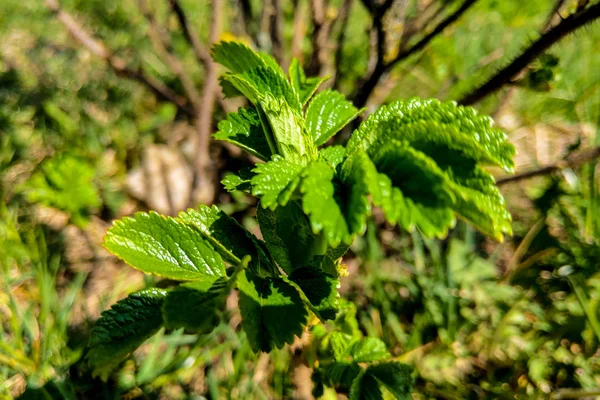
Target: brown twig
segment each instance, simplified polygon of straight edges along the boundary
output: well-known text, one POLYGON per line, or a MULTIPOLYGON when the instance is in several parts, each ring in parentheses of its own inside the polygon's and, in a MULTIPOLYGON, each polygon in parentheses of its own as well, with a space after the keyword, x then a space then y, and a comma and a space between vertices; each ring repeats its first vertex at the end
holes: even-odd
POLYGON ((190 106, 186 98, 178 94, 163 83, 152 76, 144 72, 141 68, 137 69, 132 69, 128 67, 126 61, 115 55, 100 41, 94 38, 88 33, 83 28, 71 15, 62 9, 58 0, 46 0, 47 7, 65 27, 72 36, 84 47, 93 54, 102 59, 113 69, 116 74, 141 83, 147 87, 159 98, 173 103, 182 111, 189 115, 193 115, 194 111, 190 106))
POLYGON ((326 17, 326 5, 324 0, 311 0, 311 7, 313 27, 312 40, 312 56, 306 69, 308 75, 320 75, 324 64, 326 63, 328 49, 327 48, 329 33, 328 34, 329 24, 326 17))
POLYGON ((595 20, 600 17, 600 2, 589 7, 576 12, 563 20, 558 24, 547 31, 537 40, 533 43, 517 58, 490 78, 482 85, 473 90, 460 99, 458 103, 464 105, 471 105, 494 93, 508 83, 534 60, 556 43, 571 33, 595 20))
POLYGON ((334 89, 338 89, 341 78, 340 70, 343 57, 343 46, 345 41, 346 35, 346 30, 348 23, 353 2, 353 0, 345 0, 339 10, 338 19, 337 17, 336 22, 339 21, 340 28, 340 32, 337 39, 335 44, 334 67, 334 80, 332 86, 334 89))
POLYGON ((142 13, 149 22, 149 35, 154 48, 159 53, 161 57, 167 64, 169 68, 177 77, 181 83, 184 90, 189 100, 192 104, 197 114, 202 106, 200 95, 197 90, 195 83, 191 77, 187 72, 182 61, 177 56, 172 49, 171 42, 169 35, 164 33, 154 15, 148 6, 145 0, 138 0, 138 4, 142 13))
MULTIPOLYGON (((459 8, 442 21, 428 34, 412 46, 398 53, 396 57, 389 62, 385 62, 385 55, 377 57, 383 61, 377 63, 371 74, 360 86, 354 98, 354 105, 360 108, 364 106, 383 75, 399 62, 405 59, 426 47, 431 41, 445 30, 449 26, 455 22, 470 8, 479 0, 465 0, 459 8)), ((377 19, 381 19, 383 15, 378 16, 374 14, 374 24, 377 24, 377 19)), ((384 49, 384 46, 378 45, 380 47, 384 49)), ((402 46, 401 42, 398 46, 402 46)))
POLYGON ((557 0, 547 18, 543 26, 542 33, 548 31, 546 30, 550 29, 556 16, 560 16, 559 12, 560 10, 566 2, 566 0, 557 0))
POLYGON ((202 44, 199 39, 199 35, 195 30, 192 24, 190 24, 184 11, 179 1, 180 0, 168 0, 172 10, 176 15, 185 37, 192 48, 197 59, 200 63, 205 64, 209 63, 211 60, 210 55, 206 48, 202 44))
POLYGON ((277 62, 285 69, 288 67, 284 65, 283 32, 283 15, 280 0, 272 0, 272 6, 269 25, 269 31, 271 42, 271 47, 272 53, 277 62))
POLYGON ((586 163, 594 160, 600 157, 600 146, 598 146, 578 153, 569 155, 565 159, 555 163, 530 171, 503 178, 497 180, 497 185, 499 186, 524 180, 536 177, 549 175, 566 168, 576 168, 586 163))
MULTIPOLYGON (((202 106, 199 113, 197 123, 199 127, 199 132, 196 144, 195 167, 196 178, 194 183, 193 200, 204 203, 212 201, 214 196, 214 183, 210 180, 214 173, 214 169, 210 157, 210 151, 209 147, 212 124, 212 116, 219 89, 218 80, 218 73, 215 62, 211 60, 205 65, 205 78, 201 101, 202 106)), ((221 20, 222 0, 213 0, 209 38, 210 46, 218 41, 221 30, 221 20)))

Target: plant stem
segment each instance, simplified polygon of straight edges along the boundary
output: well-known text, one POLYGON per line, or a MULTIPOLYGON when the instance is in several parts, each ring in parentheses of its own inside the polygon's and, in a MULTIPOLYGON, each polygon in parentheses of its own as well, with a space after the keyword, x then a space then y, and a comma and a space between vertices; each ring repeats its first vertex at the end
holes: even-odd
POLYGON ((590 308, 589 305, 585 290, 579 279, 571 275, 567 276, 568 281, 572 287, 577 298, 595 335, 600 343, 600 323, 590 308))

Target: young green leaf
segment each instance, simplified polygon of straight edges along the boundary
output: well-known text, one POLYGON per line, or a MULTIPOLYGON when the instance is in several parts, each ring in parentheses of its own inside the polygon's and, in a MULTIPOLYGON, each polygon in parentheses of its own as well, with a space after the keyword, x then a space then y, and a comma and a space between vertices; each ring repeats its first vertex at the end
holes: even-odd
POLYGON ((304 168, 304 166, 287 160, 279 156, 274 156, 272 161, 258 164, 253 171, 255 175, 251 180, 253 195, 260 198, 262 207, 274 210, 279 205, 286 205, 296 189, 300 181, 300 173, 304 168))
POLYGON ((93 368, 93 374, 106 379, 113 369, 134 350, 146 340, 157 332, 163 323, 161 310, 167 291, 153 288, 136 292, 112 306, 110 310, 104 311, 92 329, 89 344, 90 349, 87 355, 88 364, 93 368))
POLYGON ((477 111, 470 107, 457 106, 454 102, 443 102, 433 99, 424 100, 413 99, 406 101, 397 101, 381 107, 359 126, 353 134, 348 144, 348 150, 353 151, 361 147, 371 155, 371 146, 376 143, 385 143, 390 139, 396 139, 405 142, 428 155, 430 151, 437 151, 440 157, 452 157, 445 151, 450 148, 461 154, 463 158, 474 160, 479 163, 498 165, 510 172, 514 167, 515 148, 507 140, 505 133, 493 126, 493 121, 489 117, 478 115, 477 111))
POLYGON ((314 139, 317 146, 322 145, 351 121, 361 114, 365 110, 359 110, 352 105, 342 94, 334 90, 328 89, 316 95, 309 105, 306 111, 306 127, 314 139))
POLYGON ((284 344, 293 342, 295 335, 300 336, 307 321, 308 313, 297 290, 280 278, 272 278, 262 279, 248 271, 240 273, 238 280, 239 298, 239 305, 242 316, 242 326, 254 351, 270 352, 274 347, 281 348, 284 344))
POLYGON ((386 345, 381 339, 374 337, 366 337, 355 343, 350 350, 350 354, 354 362, 359 363, 372 362, 391 357, 386 345))
POLYGON ((247 46, 239 42, 231 41, 222 41, 212 46, 211 51, 211 55, 214 61, 222 65, 234 73, 238 73, 240 74, 257 67, 273 67, 272 63, 267 64, 267 61, 257 53, 247 46))
POLYGON ((180 328, 184 328, 190 331, 202 333, 208 333, 214 329, 219 323, 218 311, 224 306, 227 294, 227 280, 222 277, 211 277, 205 280, 185 283, 168 292, 162 310, 164 320, 166 327, 175 329, 180 328))
POLYGON ((290 80, 294 89, 298 95, 302 105, 305 105, 322 83, 328 79, 327 77, 322 78, 318 77, 311 77, 307 78, 303 69, 298 60, 294 58, 291 63, 288 72, 290 80))
POLYGON ((204 240, 202 235, 197 230, 174 218, 162 216, 154 212, 146 213, 135 213, 133 218, 128 217, 115 222, 108 231, 104 239, 104 247, 133 267, 144 272, 177 280, 202 280, 209 276, 225 276, 225 267, 219 254, 204 240))
POLYGON ((221 140, 226 141, 235 145, 255 156, 265 161, 269 160, 276 149, 274 143, 269 143, 262 126, 258 112, 253 108, 241 108, 236 112, 227 113, 227 119, 218 123, 218 131, 212 136, 217 140, 221 140))
POLYGON ((225 188, 228 192, 239 191, 249 194, 251 194, 252 189, 251 180, 254 174, 250 169, 242 169, 237 172, 239 174, 229 173, 225 176, 221 182, 225 188))

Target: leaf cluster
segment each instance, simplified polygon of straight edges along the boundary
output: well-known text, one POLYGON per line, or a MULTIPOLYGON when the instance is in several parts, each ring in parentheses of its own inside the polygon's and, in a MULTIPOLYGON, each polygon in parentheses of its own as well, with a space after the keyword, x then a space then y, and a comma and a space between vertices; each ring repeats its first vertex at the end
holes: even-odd
MULTIPOLYGON (((323 146, 361 112, 339 93, 328 89, 315 94, 323 79, 307 77, 296 60, 286 74, 271 57, 234 42, 221 42, 212 48, 213 59, 229 70, 219 81, 227 97, 244 96, 251 104, 229 115, 219 125, 215 138, 237 145, 263 161, 250 170, 224 178, 225 188, 247 192, 260 200, 256 216, 263 240, 259 239, 218 208, 202 206, 168 218, 150 211, 116 221, 105 238, 105 247, 136 269, 184 283, 171 290, 152 289, 135 293, 104 313, 92 335, 90 360, 99 373, 106 374, 112 366, 162 326, 206 333, 215 328, 230 291, 237 289, 244 330, 254 351, 267 351, 291 342, 302 333, 311 313, 322 321, 335 319, 340 307, 337 289, 343 271, 340 260, 356 236, 364 233, 373 205, 381 208, 388 221, 407 230, 417 229, 426 236, 443 237, 454 224, 457 215, 469 221, 485 233, 499 240, 511 231, 510 218, 493 178, 482 166, 495 165, 510 171, 513 167, 514 148, 507 142, 504 133, 494 128, 491 119, 477 114, 476 110, 434 100, 398 101, 382 107, 359 125, 346 146, 323 146), (108 362, 101 355, 109 353, 119 355, 108 362)), ((381 386, 399 398, 406 395, 410 380, 403 364, 381 363, 362 369, 357 366, 390 357, 384 345, 376 340, 356 338, 356 332, 334 345, 334 363, 349 361, 354 374, 348 386, 336 377, 322 382, 335 387, 345 385, 354 398, 382 398, 381 386)))

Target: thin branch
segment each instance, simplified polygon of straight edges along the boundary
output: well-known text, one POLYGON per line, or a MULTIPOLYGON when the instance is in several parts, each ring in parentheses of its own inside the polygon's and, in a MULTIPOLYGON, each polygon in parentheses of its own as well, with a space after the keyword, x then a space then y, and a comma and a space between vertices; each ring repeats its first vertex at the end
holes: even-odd
POLYGON ((173 51, 169 35, 165 35, 161 28, 152 11, 148 6, 145 0, 138 0, 139 7, 145 17, 149 23, 149 36, 156 51, 160 54, 162 59, 166 62, 169 68, 179 79, 188 98, 194 107, 198 112, 202 106, 200 95, 197 91, 195 83, 191 77, 187 72, 183 63, 173 51))
POLYGON ((540 176, 544 176, 552 174, 560 170, 568 168, 576 168, 586 163, 594 160, 600 157, 600 146, 567 156, 564 160, 530 171, 507 177, 497 180, 497 185, 503 185, 520 181, 540 176))
POLYGON ((273 55, 278 63, 286 70, 287 66, 284 65, 283 32, 283 13, 280 0, 272 0, 272 6, 269 26, 269 30, 271 41, 271 47, 273 55))
POLYGON ((471 105, 494 93, 508 83, 534 60, 546 51, 554 44, 562 39, 569 34, 590 23, 600 17, 600 2, 589 7, 576 12, 563 20, 557 25, 547 31, 537 40, 532 44, 518 57, 512 62, 499 71, 482 85, 469 93, 459 100, 459 104, 466 105, 471 105))
POLYGON ((559 12, 560 10, 566 2, 566 0, 557 0, 547 18, 543 26, 542 32, 546 32, 547 30, 551 28, 553 22, 556 16, 560 16, 559 12))
POLYGON ((93 54, 102 59, 113 69, 116 74, 141 83, 147 87, 160 99, 171 102, 176 105, 179 109, 189 115, 194 115, 194 110, 189 107, 189 103, 186 98, 180 95, 171 89, 162 82, 150 75, 144 72, 141 68, 137 69, 132 69, 127 67, 127 62, 114 54, 100 41, 94 38, 88 33, 83 28, 70 14, 64 11, 57 0, 46 0, 47 7, 65 27, 70 34, 84 47, 93 54))
MULTIPOLYGON (((212 127, 212 116, 219 89, 218 80, 218 71, 215 62, 211 60, 205 65, 205 78, 201 101, 202 105, 198 117, 197 124, 199 132, 196 144, 195 167, 196 178, 194 184, 194 199, 201 202, 209 202, 213 200, 214 194, 214 183, 209 180, 214 174, 214 169, 210 157, 210 151, 209 146, 212 127)), ((211 23, 209 35, 209 44, 212 45, 218 41, 221 31, 221 22, 222 0, 213 0, 213 5, 211 17, 211 23)))
POLYGON ((365 105, 369 97, 377 85, 382 76, 390 70, 394 65, 426 47, 431 41, 445 30, 449 26, 455 22, 470 8, 479 0, 465 0, 457 10, 442 21, 428 34, 412 46, 405 50, 398 53, 396 57, 388 63, 382 62, 377 65, 369 77, 363 83, 359 88, 354 99, 354 105, 359 108, 365 105))
POLYGON ((335 21, 339 21, 340 27, 340 32, 337 40, 335 46, 336 46, 334 60, 335 65, 334 68, 334 81, 332 85, 333 89, 338 89, 341 77, 340 71, 343 55, 343 48, 346 36, 346 31, 351 10, 353 2, 353 0, 345 0, 339 10, 339 14, 337 20, 335 21))
POLYGON ((210 55, 206 48, 202 44, 199 39, 199 35, 195 30, 192 24, 190 24, 184 11, 179 1, 180 0, 168 0, 172 10, 176 15, 185 37, 188 42, 193 49, 197 59, 201 63, 205 65, 211 61, 210 55))
POLYGON ((311 0, 311 6, 313 26, 312 39, 312 56, 307 67, 307 75, 320 75, 323 65, 326 61, 327 55, 327 51, 328 33, 329 25, 326 18, 326 7, 323 0, 311 0))

